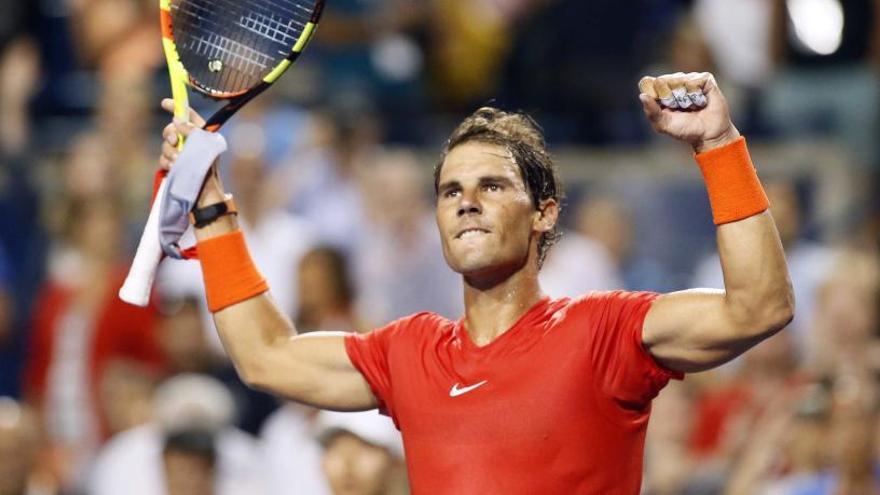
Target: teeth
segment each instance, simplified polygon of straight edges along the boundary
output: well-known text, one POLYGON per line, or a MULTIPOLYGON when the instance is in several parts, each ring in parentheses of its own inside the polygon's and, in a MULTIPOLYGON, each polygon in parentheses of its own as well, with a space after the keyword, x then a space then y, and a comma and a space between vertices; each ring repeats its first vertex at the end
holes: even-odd
POLYGON ((484 234, 484 232, 479 230, 467 230, 460 235, 460 238, 463 238, 472 237, 476 235, 480 235, 484 234))

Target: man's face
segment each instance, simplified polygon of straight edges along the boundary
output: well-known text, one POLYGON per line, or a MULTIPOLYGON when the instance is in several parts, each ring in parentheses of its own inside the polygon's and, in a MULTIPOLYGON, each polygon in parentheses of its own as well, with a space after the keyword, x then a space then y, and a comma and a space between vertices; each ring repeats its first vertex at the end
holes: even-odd
POLYGON ((480 142, 468 142, 451 149, 443 163, 439 179, 436 215, 446 261, 453 270, 466 276, 491 277, 512 273, 522 267, 528 260, 530 250, 541 232, 536 231, 539 215, 535 209, 517 166, 506 147, 480 142))

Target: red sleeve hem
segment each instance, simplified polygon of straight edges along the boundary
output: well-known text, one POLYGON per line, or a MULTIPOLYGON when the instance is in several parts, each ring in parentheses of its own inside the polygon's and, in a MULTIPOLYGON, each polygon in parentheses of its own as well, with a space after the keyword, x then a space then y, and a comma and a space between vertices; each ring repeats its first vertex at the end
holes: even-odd
POLYGON ((645 307, 641 316, 641 322, 639 326, 640 330, 638 334, 638 347, 643 355, 652 365, 652 372, 657 378, 666 380, 673 379, 680 380, 684 379, 685 373, 670 369, 660 363, 656 359, 644 345, 643 337, 644 321, 649 310, 656 300, 661 296, 658 292, 645 307))
POLYGON ((388 406, 379 389, 370 379, 369 374, 364 371, 360 348, 357 341, 359 334, 352 333, 344 335, 344 341, 345 349, 351 363, 364 378, 368 385, 372 393, 377 400, 379 412, 385 415, 393 418, 388 406))

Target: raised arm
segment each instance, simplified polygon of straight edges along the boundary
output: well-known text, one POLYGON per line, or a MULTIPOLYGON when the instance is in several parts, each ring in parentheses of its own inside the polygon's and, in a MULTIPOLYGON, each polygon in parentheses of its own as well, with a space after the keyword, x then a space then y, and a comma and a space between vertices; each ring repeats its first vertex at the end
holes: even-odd
POLYGON ((724 291, 696 289, 662 295, 652 306, 645 318, 642 339, 644 345, 657 361, 671 369, 687 372, 706 370, 727 362, 783 328, 793 317, 794 299, 782 246, 762 189, 754 174, 745 144, 730 119, 728 105, 710 73, 644 78, 640 84, 643 107, 655 130, 692 144, 706 181, 717 227, 717 243, 724 276, 724 291), (662 108, 655 99, 669 96, 672 90, 686 87, 691 91, 700 88, 709 100, 704 109, 684 111, 662 108))
MULTIPOLYGON (((214 311, 214 320, 224 346, 242 380, 248 385, 274 394, 322 408, 340 410, 364 410, 377 407, 377 402, 366 381, 349 359, 345 349, 343 332, 317 332, 299 335, 290 319, 280 311, 267 291, 214 311)), ((209 240, 216 241, 239 230, 235 216, 226 215, 195 231, 201 250, 209 240)), ((164 141, 160 166, 166 169, 170 167, 176 155, 177 134, 188 135, 195 127, 191 124, 172 123, 163 132, 164 141)), ((198 202, 198 208, 223 202, 226 193, 214 167, 214 172, 206 181, 198 202)), ((228 273, 229 283, 233 287, 241 273, 228 273)), ((194 112, 191 119, 197 125, 204 123, 194 112)), ((170 111, 170 100, 164 100, 163 107, 170 111)), ((230 258, 229 269, 236 264, 230 258)))

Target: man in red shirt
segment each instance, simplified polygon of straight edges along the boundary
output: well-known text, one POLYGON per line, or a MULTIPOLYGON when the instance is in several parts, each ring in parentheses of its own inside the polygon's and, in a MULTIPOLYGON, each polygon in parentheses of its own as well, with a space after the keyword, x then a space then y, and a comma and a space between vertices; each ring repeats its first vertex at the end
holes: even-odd
MULTIPOLYGON (((253 267, 233 215, 205 219, 226 197, 216 173, 207 180, 197 207, 202 226, 196 232, 208 299, 221 337, 242 378, 250 385, 317 407, 347 411, 377 408, 391 416, 402 433, 412 489, 414 494, 638 494, 650 402, 671 378, 721 365, 784 327, 793 315, 793 298, 781 244, 743 140, 730 120, 727 103, 709 73, 644 78, 640 84, 642 105, 655 130, 691 144, 706 182, 718 234, 718 244, 725 275, 725 291, 693 290, 667 294, 614 292, 587 294, 579 298, 552 300, 542 294, 537 277, 545 253, 555 239, 561 194, 541 132, 530 118, 490 108, 479 109, 455 130, 435 171, 436 215, 446 261, 463 279, 465 315, 455 322, 430 313, 415 314, 365 335, 321 332, 300 335, 267 294, 267 285, 253 267)), ((168 125, 161 166, 168 168, 175 155, 176 134, 194 132, 192 125, 168 125)))

